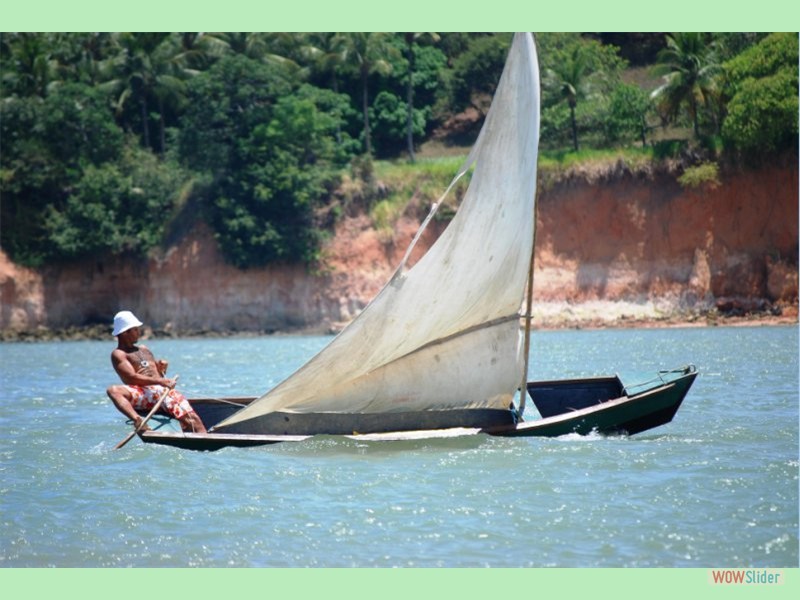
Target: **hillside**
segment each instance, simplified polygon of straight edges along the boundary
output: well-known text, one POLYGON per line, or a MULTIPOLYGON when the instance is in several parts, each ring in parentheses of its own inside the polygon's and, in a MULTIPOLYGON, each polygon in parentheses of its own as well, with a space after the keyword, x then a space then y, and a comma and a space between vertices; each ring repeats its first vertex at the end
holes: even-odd
MULTIPOLYGON (((632 167, 620 162, 602 167, 576 168, 540 185, 537 225, 534 312, 538 326, 583 326, 695 320, 704 324, 733 314, 782 315, 785 321, 796 322, 798 285, 798 171, 796 163, 751 171, 722 173, 719 184, 686 189, 677 181, 678 169, 668 164, 632 167)), ((117 257, 33 270, 16 266, 0 253, 1 328, 8 339, 42 328, 53 330, 101 324, 100 333, 117 310, 129 307, 160 333, 335 330, 358 314, 390 276, 419 225, 421 207, 411 201, 388 229, 377 227, 363 210, 341 216, 323 250, 323 260, 312 272, 301 266, 286 265, 240 270, 225 263, 209 229, 200 222, 166 250, 143 262, 117 257)), ((418 245, 419 255, 432 244, 447 222, 434 220, 418 245)))

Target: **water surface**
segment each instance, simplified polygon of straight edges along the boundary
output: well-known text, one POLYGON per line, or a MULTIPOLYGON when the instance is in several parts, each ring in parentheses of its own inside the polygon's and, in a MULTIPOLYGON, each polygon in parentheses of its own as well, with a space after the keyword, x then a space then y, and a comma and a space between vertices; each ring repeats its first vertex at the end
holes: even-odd
MULTIPOLYGON (((293 566, 542 567, 638 566, 647 567, 798 567, 798 327, 769 327, 534 332, 530 377, 551 378, 620 373, 626 381, 650 376, 658 369, 694 363, 701 373, 673 423, 633 437, 570 436, 554 439, 507 439, 484 436, 416 442, 363 442, 324 436, 301 443, 203 453, 131 442, 119 452, 112 449, 130 430, 103 393, 114 380, 109 358, 115 342, 0 344, 0 473, 0 567, 204 566, 283 567, 293 566)), ((268 390, 329 341, 327 337, 272 337, 261 338, 156 340, 149 344, 158 357, 167 357, 187 395, 256 395, 268 390)))

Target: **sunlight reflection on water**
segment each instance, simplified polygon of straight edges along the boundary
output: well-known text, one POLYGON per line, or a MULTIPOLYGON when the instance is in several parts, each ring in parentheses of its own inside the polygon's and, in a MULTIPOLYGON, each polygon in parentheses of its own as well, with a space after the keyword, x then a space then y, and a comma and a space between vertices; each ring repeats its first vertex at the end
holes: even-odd
MULTIPOLYGON (((131 443, 121 451, 112 448, 129 430, 103 394, 113 380, 108 360, 112 342, 1 344, 4 393, 0 413, 4 434, 0 439, 0 566, 427 566, 644 566, 655 567, 736 565, 790 567, 798 563, 798 368, 796 327, 758 328, 534 332, 530 376, 544 378, 620 373, 623 377, 652 376, 656 370, 694 362, 701 374, 673 423, 635 437, 571 436, 553 439, 466 438, 380 443, 321 436, 302 443, 204 453, 131 443)), ((150 344, 159 356, 167 356, 187 395, 259 395, 324 346, 329 337, 275 337, 234 339, 153 340, 150 344)))

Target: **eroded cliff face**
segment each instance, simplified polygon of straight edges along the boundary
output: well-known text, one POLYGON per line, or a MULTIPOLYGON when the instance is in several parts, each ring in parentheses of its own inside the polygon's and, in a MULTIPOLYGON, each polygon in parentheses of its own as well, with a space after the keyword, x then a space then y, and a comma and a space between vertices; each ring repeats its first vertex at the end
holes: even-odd
MULTIPOLYGON (((571 177, 539 193, 536 248, 535 299, 538 303, 575 305, 595 301, 640 303, 658 301, 676 309, 707 308, 724 298, 797 306, 798 281, 798 169, 794 166, 723 175, 720 187, 686 191, 671 174, 641 175, 623 172, 597 182, 586 176, 571 177)), ((116 311, 128 307, 153 327, 176 331, 219 330, 256 331, 335 326, 354 317, 390 278, 420 223, 413 217, 400 218, 391 237, 374 230, 367 216, 342 218, 324 252, 324 262, 314 273, 300 266, 280 265, 242 271, 225 264, 208 228, 198 223, 185 238, 162 255, 142 261, 117 257, 36 271, 15 266, 0 252, 0 329, 24 330, 43 326, 54 328, 109 322, 116 311)), ((445 225, 434 221, 420 240, 411 264, 434 242, 445 225)))
POLYGON ((727 296, 790 302, 797 297, 798 209, 797 167, 788 169, 770 168, 754 172, 724 174, 721 186, 696 190, 684 190, 672 175, 662 174, 647 178, 626 175, 594 186, 581 182, 565 182, 540 197, 537 236, 537 298, 582 301, 601 298, 614 300, 671 296, 689 304, 727 296))

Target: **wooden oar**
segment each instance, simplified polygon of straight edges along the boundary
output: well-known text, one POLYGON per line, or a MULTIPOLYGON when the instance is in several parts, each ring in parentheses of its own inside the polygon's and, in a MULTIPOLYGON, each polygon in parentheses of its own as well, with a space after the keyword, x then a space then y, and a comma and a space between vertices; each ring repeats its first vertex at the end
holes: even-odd
POLYGON ((155 405, 139 425, 128 436, 115 446, 115 449, 120 449, 125 445, 136 435, 140 432, 147 422, 159 409, 169 393, 173 390, 177 382, 178 376, 176 376, 172 385, 167 387, 161 395, 158 401, 155 405))

